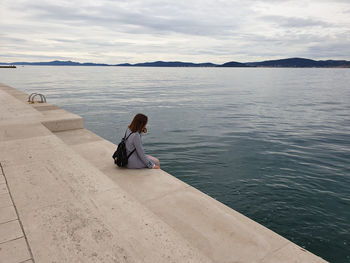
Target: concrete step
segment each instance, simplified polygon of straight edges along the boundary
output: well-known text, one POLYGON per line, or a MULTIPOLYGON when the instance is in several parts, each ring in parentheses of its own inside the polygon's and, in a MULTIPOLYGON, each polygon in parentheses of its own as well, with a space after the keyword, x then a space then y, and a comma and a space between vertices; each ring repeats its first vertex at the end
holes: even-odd
POLYGON ((1 142, 0 147, 5 151, 0 154, 0 159, 3 166, 5 175, 25 232, 36 262, 114 262, 115 260, 123 262, 163 262, 167 260, 177 262, 187 261, 198 262, 210 262, 207 258, 171 228, 88 162, 79 156, 65 145, 55 136, 47 136, 14 140, 1 142))
POLYGON ((237 212, 167 173, 163 171, 148 169, 126 169, 115 166, 111 157, 117 146, 85 129, 79 129, 70 131, 58 132, 54 134, 98 169, 105 174, 119 186, 169 225, 214 262, 324 262, 323 260, 268 229, 237 212))

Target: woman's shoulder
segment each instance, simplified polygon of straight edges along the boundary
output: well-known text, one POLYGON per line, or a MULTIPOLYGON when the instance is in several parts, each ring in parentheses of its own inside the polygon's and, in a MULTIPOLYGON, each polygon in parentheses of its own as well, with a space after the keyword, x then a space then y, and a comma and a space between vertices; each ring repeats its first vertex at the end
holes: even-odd
POLYGON ((130 136, 130 138, 132 138, 139 137, 140 139, 141 135, 139 132, 132 132, 129 127, 127 130, 127 136, 131 135, 130 136))

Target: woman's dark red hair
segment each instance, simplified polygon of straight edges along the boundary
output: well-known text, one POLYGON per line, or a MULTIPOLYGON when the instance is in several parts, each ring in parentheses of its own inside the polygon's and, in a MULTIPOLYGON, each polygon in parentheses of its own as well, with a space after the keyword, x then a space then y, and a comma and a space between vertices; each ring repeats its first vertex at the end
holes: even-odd
POLYGON ((139 113, 137 114, 136 114, 131 123, 129 126, 129 129, 133 132, 137 132, 141 133, 142 131, 142 130, 147 123, 148 121, 148 117, 146 115, 139 113))

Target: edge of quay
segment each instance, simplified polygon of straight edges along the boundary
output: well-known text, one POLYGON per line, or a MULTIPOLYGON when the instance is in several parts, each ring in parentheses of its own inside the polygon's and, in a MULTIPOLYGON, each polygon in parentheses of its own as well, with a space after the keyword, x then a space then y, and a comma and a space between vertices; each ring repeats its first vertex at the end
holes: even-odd
POLYGON ((111 157, 116 145, 85 129, 83 119, 79 116, 47 103, 27 103, 28 95, 9 86, 0 83, 0 262, 8 263, 33 262, 224 262, 327 262, 272 231, 183 182, 162 170, 143 169, 137 170, 118 168, 113 163, 111 157))

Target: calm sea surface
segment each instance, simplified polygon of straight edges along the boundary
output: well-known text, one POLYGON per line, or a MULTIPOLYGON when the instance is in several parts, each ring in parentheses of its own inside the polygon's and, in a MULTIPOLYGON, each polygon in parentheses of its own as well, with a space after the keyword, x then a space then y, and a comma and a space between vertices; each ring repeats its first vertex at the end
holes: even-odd
POLYGON ((164 170, 305 248, 331 262, 350 262, 350 69, 297 69, 227 68, 139 68, 117 67, 44 67, 19 67, 15 69, 0 69, 0 81, 28 93, 40 92, 47 96, 48 101, 84 117, 86 128, 115 143, 119 141, 135 113, 142 112, 149 116, 148 134, 142 137, 146 152, 159 158, 164 170))

